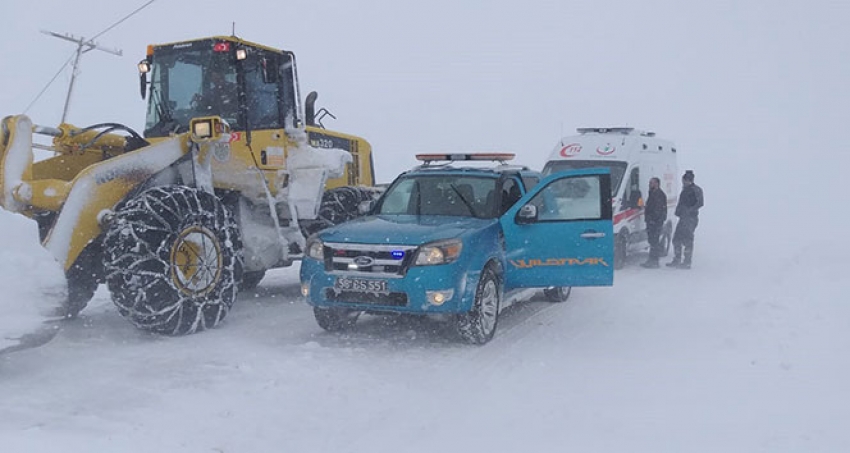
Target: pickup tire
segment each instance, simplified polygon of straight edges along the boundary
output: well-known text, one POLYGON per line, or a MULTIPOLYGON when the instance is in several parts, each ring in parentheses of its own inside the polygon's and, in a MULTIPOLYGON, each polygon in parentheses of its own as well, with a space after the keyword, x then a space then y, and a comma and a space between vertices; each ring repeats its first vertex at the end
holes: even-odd
POLYGON ((314 307, 314 316, 319 326, 323 329, 329 332, 338 332, 350 329, 354 326, 361 313, 360 311, 341 308, 326 308, 314 307))
POLYGON ((185 335, 217 326, 225 318, 236 299, 243 272, 240 230, 231 213, 213 194, 194 188, 182 186, 155 187, 140 194, 118 209, 107 230, 104 245, 107 286, 119 313, 140 329, 171 335, 185 335))
POLYGON ((553 287, 544 289, 544 295, 546 299, 550 302, 557 303, 564 302, 568 300, 571 294, 572 287, 553 287))
POLYGON ((461 338, 468 343, 481 345, 490 341, 493 337, 497 328, 501 297, 500 280, 492 267, 487 266, 482 272, 474 297, 473 307, 471 311, 457 315, 456 320, 457 331, 461 338))

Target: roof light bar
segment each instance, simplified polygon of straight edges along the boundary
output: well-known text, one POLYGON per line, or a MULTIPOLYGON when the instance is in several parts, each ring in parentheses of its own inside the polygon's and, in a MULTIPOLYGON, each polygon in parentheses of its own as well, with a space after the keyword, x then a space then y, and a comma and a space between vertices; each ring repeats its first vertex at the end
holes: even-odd
POLYGON ((503 162, 511 160, 515 158, 515 153, 468 153, 436 154, 417 154, 416 159, 424 162, 441 161, 496 161, 503 162))
POLYGON ((613 133, 628 134, 632 133, 635 129, 631 127, 604 127, 600 128, 594 127, 588 128, 578 128, 577 132, 581 134, 592 133, 599 133, 603 134, 608 133, 613 133))

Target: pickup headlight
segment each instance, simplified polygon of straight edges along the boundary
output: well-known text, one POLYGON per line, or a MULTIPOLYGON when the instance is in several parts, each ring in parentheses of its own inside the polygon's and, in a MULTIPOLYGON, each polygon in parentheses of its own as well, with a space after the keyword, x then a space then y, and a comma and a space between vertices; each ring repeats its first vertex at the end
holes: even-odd
POLYGON ((446 264, 455 261, 460 255, 462 248, 462 240, 453 240, 443 241, 426 244, 420 247, 415 261, 415 265, 420 266, 446 264))
POLYGON ((307 256, 319 260, 324 260, 324 246, 321 240, 315 239, 309 239, 307 245, 307 256))

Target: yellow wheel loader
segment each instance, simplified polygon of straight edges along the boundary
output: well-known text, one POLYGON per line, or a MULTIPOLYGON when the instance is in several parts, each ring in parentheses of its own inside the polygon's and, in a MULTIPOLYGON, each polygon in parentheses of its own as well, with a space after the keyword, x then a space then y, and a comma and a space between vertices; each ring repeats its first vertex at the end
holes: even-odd
POLYGON ((0 206, 36 220, 43 245, 64 266, 69 291, 62 313, 73 318, 84 308, 101 282, 106 284, 120 313, 139 328, 172 335, 193 333, 221 323, 241 290, 256 286, 268 269, 290 265, 303 254, 306 235, 357 215, 359 206, 376 195, 371 148, 362 138, 326 130, 316 118, 314 92, 301 104, 294 53, 224 36, 147 47, 147 56, 139 63, 141 95, 149 101, 145 129, 141 134, 121 124, 107 123, 81 128, 65 123, 54 128, 35 125, 24 115, 3 118, 0 136, 0 206), (35 162, 33 147, 55 151, 53 157, 35 162), (33 142, 33 134, 52 137, 50 146, 33 142))

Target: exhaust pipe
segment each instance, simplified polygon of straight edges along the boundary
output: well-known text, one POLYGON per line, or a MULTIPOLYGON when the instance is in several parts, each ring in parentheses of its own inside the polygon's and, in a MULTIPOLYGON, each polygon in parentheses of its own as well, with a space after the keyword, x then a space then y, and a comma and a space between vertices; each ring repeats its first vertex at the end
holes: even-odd
POLYGON ((315 91, 311 91, 307 96, 305 100, 305 121, 307 126, 315 126, 315 103, 319 94, 315 91))

